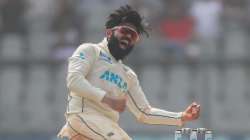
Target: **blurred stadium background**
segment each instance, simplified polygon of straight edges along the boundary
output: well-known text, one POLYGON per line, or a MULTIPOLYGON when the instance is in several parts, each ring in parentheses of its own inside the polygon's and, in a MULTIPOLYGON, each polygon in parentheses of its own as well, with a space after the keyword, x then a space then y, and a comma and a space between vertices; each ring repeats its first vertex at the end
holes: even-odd
MULTIPOLYGON (((120 6, 126 4, 136 7, 147 20, 151 29, 149 38, 144 37, 127 60, 126 63, 134 69, 138 75, 147 97, 153 106, 159 107, 173 111, 181 111, 194 100, 203 105, 200 120, 186 125, 191 128, 204 127, 214 129, 215 140, 250 140, 250 108, 250 48, 249 44, 250 36, 250 0, 244 0, 0 0, 0 140, 56 140, 56 134, 64 123, 64 113, 66 105, 66 97, 67 93, 65 82, 67 58, 81 42, 98 42, 102 40, 104 35, 104 24, 109 13, 120 6)), ((152 126, 136 123, 131 114, 126 112, 121 115, 121 126, 136 140, 172 140, 177 127, 163 126, 152 126)))

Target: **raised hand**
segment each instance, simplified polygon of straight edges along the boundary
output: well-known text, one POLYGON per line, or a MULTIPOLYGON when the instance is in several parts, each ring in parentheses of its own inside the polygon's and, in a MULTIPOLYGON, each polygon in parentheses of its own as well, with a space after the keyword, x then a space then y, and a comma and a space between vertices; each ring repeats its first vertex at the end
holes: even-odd
POLYGON ((195 120, 199 118, 200 114, 200 105, 195 102, 194 102, 190 105, 189 105, 183 113, 182 116, 182 121, 185 122, 195 120))

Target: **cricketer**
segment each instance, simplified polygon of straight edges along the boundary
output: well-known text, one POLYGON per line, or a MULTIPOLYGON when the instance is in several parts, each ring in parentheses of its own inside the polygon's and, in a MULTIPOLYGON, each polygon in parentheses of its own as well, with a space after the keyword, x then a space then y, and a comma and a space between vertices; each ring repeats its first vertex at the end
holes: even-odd
POLYGON ((67 86, 69 90, 67 110, 65 115, 66 117, 66 123, 58 134, 58 138, 65 138, 71 140, 132 140, 123 129, 118 125, 119 113, 123 112, 126 107, 132 113, 139 122, 150 124, 170 125, 183 126, 187 121, 191 121, 198 118, 200 113, 200 105, 194 102, 183 111, 179 112, 172 112, 152 107, 146 98, 138 80, 137 76, 133 70, 121 62, 133 49, 140 39, 141 35, 148 34, 147 30, 143 24, 141 15, 135 10, 128 5, 120 7, 109 15, 105 25, 106 27, 104 40, 98 44, 90 43, 84 43, 78 47, 69 59, 67 78, 67 86))

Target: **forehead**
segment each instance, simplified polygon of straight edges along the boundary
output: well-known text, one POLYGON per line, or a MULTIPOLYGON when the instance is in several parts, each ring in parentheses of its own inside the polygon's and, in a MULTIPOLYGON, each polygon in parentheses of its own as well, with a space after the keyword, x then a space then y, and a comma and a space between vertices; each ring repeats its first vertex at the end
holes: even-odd
POLYGON ((119 25, 122 26, 127 26, 135 30, 136 32, 137 30, 137 28, 133 25, 129 23, 123 23, 119 25))

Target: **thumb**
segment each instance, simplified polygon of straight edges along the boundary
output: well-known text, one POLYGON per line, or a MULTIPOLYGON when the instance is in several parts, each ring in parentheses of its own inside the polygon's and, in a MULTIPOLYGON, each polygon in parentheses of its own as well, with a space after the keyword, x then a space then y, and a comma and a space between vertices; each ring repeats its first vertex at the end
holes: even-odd
POLYGON ((190 113, 192 110, 192 105, 189 105, 186 109, 185 111, 190 113))

